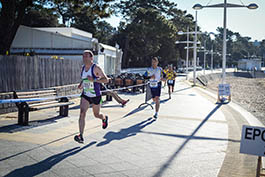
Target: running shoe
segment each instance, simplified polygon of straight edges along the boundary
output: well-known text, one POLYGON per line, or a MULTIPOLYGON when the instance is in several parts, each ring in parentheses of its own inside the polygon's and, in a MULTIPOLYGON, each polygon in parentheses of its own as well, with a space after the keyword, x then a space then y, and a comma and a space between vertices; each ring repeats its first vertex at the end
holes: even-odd
POLYGON ((158 116, 158 114, 156 112, 153 117, 156 119, 158 116))
POLYGON ((102 128, 105 129, 107 128, 108 124, 108 116, 105 116, 106 119, 104 120, 102 120, 102 128))
POLYGON ((79 143, 84 143, 84 140, 82 136, 80 135, 76 135, 74 138, 74 140, 78 142, 79 143))
POLYGON ((129 99, 125 101, 124 101, 121 103, 123 108, 130 100, 129 99))

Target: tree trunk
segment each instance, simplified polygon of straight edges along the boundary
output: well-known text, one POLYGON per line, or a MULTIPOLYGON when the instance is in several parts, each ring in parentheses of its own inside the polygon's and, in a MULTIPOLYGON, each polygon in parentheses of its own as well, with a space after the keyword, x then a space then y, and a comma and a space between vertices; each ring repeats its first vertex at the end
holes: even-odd
POLYGON ((25 13, 25 9, 31 5, 33 0, 26 0, 22 1, 18 4, 17 2, 16 4, 16 0, 9 0, 7 1, 1 1, 2 5, 2 9, 0 19, 0 40, 1 38, 0 45, 0 55, 5 55, 7 51, 9 51, 14 38, 19 27, 22 22, 25 13))
POLYGON ((122 62, 123 60, 122 64, 123 63, 122 67, 123 66, 122 68, 127 68, 129 64, 128 54, 129 44, 129 38, 127 35, 125 41, 125 46, 123 56, 122 62))

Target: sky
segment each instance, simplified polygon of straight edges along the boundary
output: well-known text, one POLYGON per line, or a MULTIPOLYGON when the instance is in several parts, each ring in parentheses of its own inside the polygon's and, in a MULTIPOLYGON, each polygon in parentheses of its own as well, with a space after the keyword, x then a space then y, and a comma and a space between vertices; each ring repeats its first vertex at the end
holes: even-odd
MULTIPOLYGON (((265 0, 227 0, 228 3, 238 4, 242 4, 247 5, 251 3, 255 3, 260 7, 255 10, 251 10, 247 8, 227 8, 227 28, 232 31, 240 33, 241 36, 246 36, 251 37, 251 41, 257 40, 260 41, 265 39, 265 0)), ((223 27, 223 8, 204 8, 198 11, 198 25, 201 27, 202 31, 212 32, 216 32, 217 27, 223 27)), ((170 0, 170 1, 177 3, 177 7, 182 10, 186 10, 186 12, 195 16, 195 10, 192 9, 193 5, 198 3, 202 5, 207 5, 209 2, 209 5, 217 4, 225 2, 222 0, 170 0)), ((117 27, 121 18, 114 16, 105 20, 110 23, 113 27, 117 27)))

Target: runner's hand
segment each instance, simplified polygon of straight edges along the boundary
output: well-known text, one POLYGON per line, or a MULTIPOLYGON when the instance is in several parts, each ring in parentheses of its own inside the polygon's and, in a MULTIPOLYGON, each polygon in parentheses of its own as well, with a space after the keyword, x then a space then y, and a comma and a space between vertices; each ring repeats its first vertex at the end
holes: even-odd
POLYGON ((151 79, 155 79, 155 75, 153 75, 152 74, 151 79))
POLYGON ((83 87, 81 83, 78 85, 78 89, 83 89, 83 87))

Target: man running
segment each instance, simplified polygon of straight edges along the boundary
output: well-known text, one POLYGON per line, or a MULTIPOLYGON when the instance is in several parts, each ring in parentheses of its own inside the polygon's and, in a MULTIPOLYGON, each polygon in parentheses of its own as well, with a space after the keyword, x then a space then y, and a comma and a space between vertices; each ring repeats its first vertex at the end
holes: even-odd
POLYGON ((168 87, 169 99, 171 99, 171 93, 175 92, 174 91, 175 79, 177 75, 175 71, 173 69, 172 65, 169 65, 169 66, 168 70, 166 74, 167 82, 168 87))
POLYGON ((155 106, 155 113, 153 117, 156 118, 158 117, 158 113, 160 105, 161 86, 161 80, 165 81, 163 80, 166 80, 162 78, 163 76, 163 70, 160 66, 159 68, 158 65, 159 62, 157 57, 153 57, 155 58, 152 58, 152 67, 148 68, 146 74, 150 79, 149 81, 151 90, 152 98, 156 105, 155 106))
MULTIPOLYGON (((167 77, 165 76, 168 70, 168 65, 166 65, 164 70, 163 71, 163 75, 165 79, 167 77)), ((167 84, 167 80, 164 80, 164 84, 163 89, 167 84)))
POLYGON ((74 140, 80 143, 83 143, 84 141, 83 135, 85 126, 85 121, 86 113, 91 103, 93 111, 95 117, 101 119, 102 121, 102 127, 103 129, 107 128, 108 124, 108 116, 104 115, 100 113, 101 94, 100 89, 100 83, 108 83, 109 79, 99 66, 93 63, 93 53, 89 50, 85 50, 83 53, 83 62, 84 64, 81 71, 81 76, 82 80, 79 85, 78 88, 83 90, 82 95, 81 93, 80 109, 79 126, 79 130, 80 134, 75 136, 74 140))

